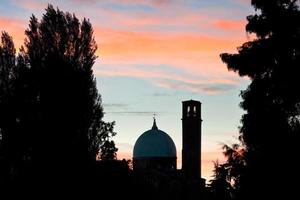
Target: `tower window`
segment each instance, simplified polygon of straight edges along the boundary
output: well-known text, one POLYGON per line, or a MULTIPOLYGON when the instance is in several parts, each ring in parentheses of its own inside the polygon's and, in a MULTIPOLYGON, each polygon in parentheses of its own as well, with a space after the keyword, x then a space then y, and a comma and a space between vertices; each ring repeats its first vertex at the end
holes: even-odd
POLYGON ((196 106, 194 106, 193 109, 193 115, 195 118, 197 114, 196 113, 196 106))
POLYGON ((187 116, 191 115, 190 114, 190 109, 191 111, 190 106, 188 106, 187 109, 187 116))

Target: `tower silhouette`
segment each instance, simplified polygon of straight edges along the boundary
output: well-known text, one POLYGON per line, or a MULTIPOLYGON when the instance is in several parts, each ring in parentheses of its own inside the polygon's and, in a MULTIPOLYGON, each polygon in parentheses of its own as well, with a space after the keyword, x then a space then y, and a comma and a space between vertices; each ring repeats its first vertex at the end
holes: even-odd
POLYGON ((201 116, 201 102, 192 100, 187 101, 183 101, 182 104, 182 162, 182 169, 183 175, 186 181, 191 182, 198 181, 201 177, 201 125, 202 121, 201 116))

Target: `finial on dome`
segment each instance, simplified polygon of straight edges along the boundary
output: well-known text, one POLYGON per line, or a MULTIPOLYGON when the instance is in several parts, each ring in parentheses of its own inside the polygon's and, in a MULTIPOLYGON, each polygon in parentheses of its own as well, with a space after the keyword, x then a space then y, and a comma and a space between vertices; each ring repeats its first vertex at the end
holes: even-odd
POLYGON ((152 130, 157 130, 158 128, 156 124, 156 120, 155 115, 154 113, 153 119, 154 119, 153 123, 152 130))

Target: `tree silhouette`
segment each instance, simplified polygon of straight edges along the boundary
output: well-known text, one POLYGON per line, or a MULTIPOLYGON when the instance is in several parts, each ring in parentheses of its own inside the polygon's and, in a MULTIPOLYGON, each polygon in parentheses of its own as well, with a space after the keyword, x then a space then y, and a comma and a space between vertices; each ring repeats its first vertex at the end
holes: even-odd
POLYGON ((100 159, 104 161, 107 160, 113 160, 117 159, 117 153, 115 153, 119 150, 115 147, 115 145, 114 141, 110 141, 108 140, 104 142, 102 146, 101 144, 100 151, 100 159))
POLYGON ((65 161, 74 159, 79 160, 85 160, 88 158, 94 160, 99 149, 99 141, 103 138, 108 137, 109 132, 102 132, 111 130, 103 127, 112 125, 102 121, 103 111, 101 104, 101 98, 97 90, 92 68, 96 58, 95 54, 97 47, 94 39, 92 26, 86 18, 81 22, 73 15, 63 12, 58 9, 54 9, 52 5, 49 5, 40 23, 35 16, 31 16, 29 28, 26 31, 26 35, 25 48, 28 55, 31 77, 30 86, 36 100, 34 104, 36 115, 36 125, 30 127, 34 142, 33 147, 34 155, 38 160, 46 158, 55 160, 60 159, 65 161))
POLYGON ((221 54, 221 58, 227 64, 228 69, 239 73, 240 76, 248 76, 251 82, 247 89, 241 92, 243 100, 240 105, 247 112, 241 118, 242 125, 240 128, 240 140, 245 146, 245 160, 247 165, 245 175, 241 180, 240 184, 242 193, 242 198, 247 199, 256 198, 260 195, 265 198, 281 194, 288 195, 292 195, 292 192, 288 192, 282 185, 292 180, 292 172, 296 169, 291 163, 297 155, 296 143, 299 139, 300 121, 300 101, 299 86, 298 82, 299 78, 300 50, 300 20, 299 1, 293 0, 282 0, 272 1, 252 0, 252 4, 256 10, 256 14, 247 17, 248 23, 245 30, 250 34, 256 34, 256 39, 245 43, 238 49, 238 54, 221 54), (286 151, 285 156, 277 157, 286 151), (284 171, 284 175, 279 173, 284 171))
POLYGON ((214 179, 210 180, 210 186, 209 184, 211 195, 211 199, 216 200, 222 200, 231 199, 231 195, 232 187, 230 183, 229 173, 228 168, 226 164, 220 164, 218 160, 214 162, 213 178, 214 179))
POLYGON ((233 190, 234 188, 235 192, 239 192, 240 188, 240 180, 241 180, 245 170, 245 153, 246 153, 244 149, 241 145, 237 144, 233 144, 232 146, 226 145, 223 146, 223 153, 226 159, 226 161, 223 165, 226 167, 227 171, 227 178, 229 182, 233 185, 233 190))
MULTIPOLYGON (((26 37, 24 46, 20 47, 17 57, 12 38, 5 32, 2 33, 0 48, 0 149, 0 162, 1 168, 0 179, 5 185, 7 180, 15 182, 12 177, 16 175, 17 179, 35 182, 54 180, 58 177, 62 180, 74 180, 78 177, 84 175, 83 170, 92 175, 93 170, 85 170, 96 158, 101 146, 110 138, 116 134, 113 130, 114 122, 107 123, 102 120, 103 112, 101 97, 97 90, 92 68, 96 58, 95 54, 97 47, 94 39, 92 26, 88 19, 84 19, 80 22, 74 14, 65 13, 49 4, 40 22, 34 15, 30 19, 29 28, 25 31, 26 37)), ((110 145, 108 149, 115 157, 117 148, 112 148, 113 141, 110 140, 110 145)))
POLYGON ((210 185, 212 192, 214 196, 220 196, 219 199, 226 198, 235 198, 240 196, 241 188, 240 190, 241 185, 241 181, 243 178, 245 171, 246 164, 245 161, 245 150, 242 145, 236 144, 230 146, 225 144, 222 148, 223 148, 223 153, 226 159, 224 163, 219 163, 218 161, 214 162, 214 173, 213 178, 210 185), (227 197, 221 197, 225 195, 227 197))
MULTIPOLYGON (((0 49, 0 111, 1 109, 0 116, 0 129, 1 139, 5 141, 6 141, 6 137, 9 137, 7 133, 8 131, 9 133, 9 124, 13 123, 11 120, 9 109, 10 105, 10 102, 12 94, 12 87, 13 77, 12 75, 15 68, 15 55, 16 51, 13 42, 12 38, 6 32, 2 32, 1 38, 0 49)), ((3 145, 3 151, 7 151, 5 150, 10 147, 5 142, 1 144, 3 145)))
POLYGON ((96 145, 101 147, 100 148, 98 151, 98 157, 102 160, 113 160, 117 159, 117 154, 118 148, 115 147, 115 143, 110 138, 116 135, 115 131, 114 133, 114 128, 115 122, 111 122, 113 123, 105 123, 101 128, 101 133, 105 133, 105 137, 101 136, 103 135, 97 135, 99 136, 98 140, 95 140, 100 144, 96 145))
POLYGON ((8 33, 2 32, 1 38, 0 49, 0 125, 1 143, 2 167, 2 171, 8 172, 8 163, 15 163, 17 159, 18 155, 18 144, 14 139, 16 135, 16 124, 14 102, 14 88, 13 83, 15 79, 16 62, 16 58, 15 56, 16 52, 12 38, 8 33))
POLYGON ((24 125, 21 119, 25 112, 23 111, 30 109, 29 104, 24 104, 28 99, 27 87, 25 79, 29 80, 25 72, 28 68, 25 61, 26 57, 24 54, 24 49, 21 48, 18 56, 16 56, 16 52, 12 38, 7 32, 3 32, 1 37, 0 54, 0 127, 1 143, 0 152, 1 172, 2 176, 1 181, 5 181, 17 175, 21 164, 29 158, 27 158, 29 151, 28 138, 21 127, 24 125))

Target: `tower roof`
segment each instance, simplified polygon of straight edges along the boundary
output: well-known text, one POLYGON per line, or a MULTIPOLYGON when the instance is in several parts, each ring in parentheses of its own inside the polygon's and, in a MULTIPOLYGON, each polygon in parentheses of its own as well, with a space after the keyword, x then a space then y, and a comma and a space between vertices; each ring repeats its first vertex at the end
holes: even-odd
POLYGON ((201 104, 201 102, 200 101, 192 100, 193 99, 190 100, 182 101, 183 104, 190 103, 201 104))
POLYGON ((157 127, 155 118, 154 117, 153 125, 151 129, 143 133, 137 140, 134 146, 133 155, 134 158, 165 157, 175 157, 176 159, 176 147, 173 141, 169 135, 157 127))

